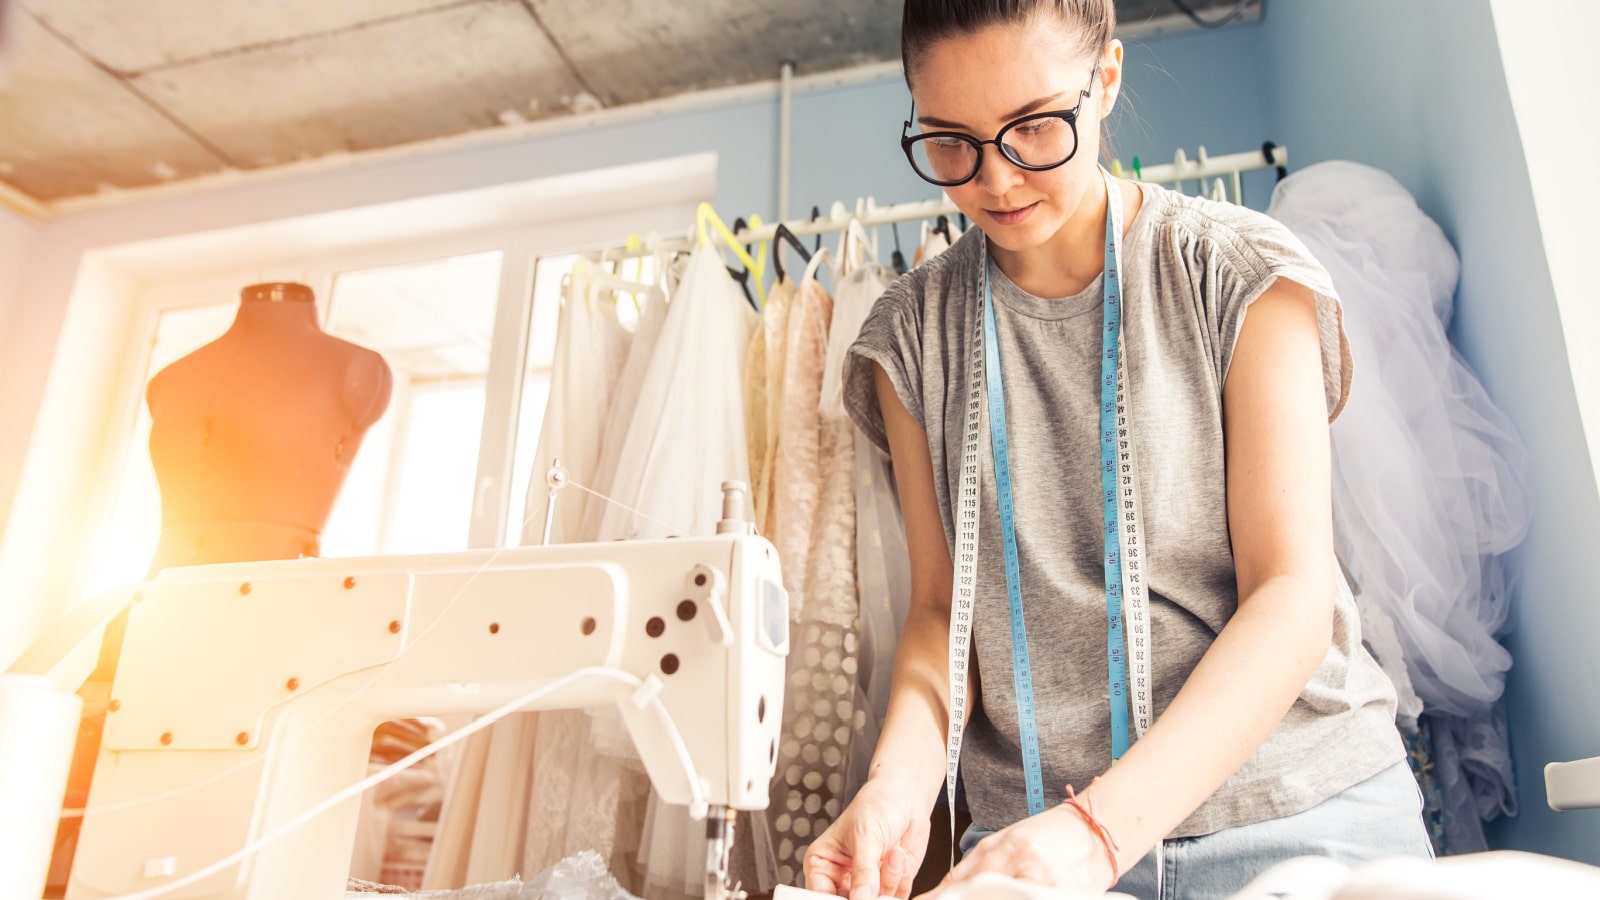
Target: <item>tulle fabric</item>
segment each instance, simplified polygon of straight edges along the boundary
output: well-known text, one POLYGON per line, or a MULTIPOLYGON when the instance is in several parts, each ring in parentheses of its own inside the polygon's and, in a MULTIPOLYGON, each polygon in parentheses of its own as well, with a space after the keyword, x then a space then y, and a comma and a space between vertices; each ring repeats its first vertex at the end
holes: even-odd
POLYGON ((1446 337, 1461 264, 1447 238, 1398 182, 1386 173, 1353 163, 1332 161, 1307 168, 1279 184, 1268 212, 1286 224, 1328 269, 1344 303, 1344 321, 1357 367, 1357 381, 1346 409, 1332 427, 1334 516, 1337 546, 1361 608, 1365 636, 1402 693, 1401 713, 1431 717, 1439 777, 1460 849, 1482 849, 1481 818, 1515 809, 1512 774, 1502 715, 1496 709, 1512 659, 1498 639, 1505 630, 1511 597, 1501 556, 1523 540, 1529 524, 1524 447, 1506 415, 1493 402, 1446 337))

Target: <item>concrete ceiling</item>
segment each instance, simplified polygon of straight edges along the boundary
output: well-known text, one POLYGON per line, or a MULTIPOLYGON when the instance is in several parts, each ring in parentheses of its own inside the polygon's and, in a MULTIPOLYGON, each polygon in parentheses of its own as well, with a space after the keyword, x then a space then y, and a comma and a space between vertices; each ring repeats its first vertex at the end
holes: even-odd
MULTIPOLYGON (((251 171, 334 154, 351 154, 653 100, 700 89, 772 80, 781 60, 793 60, 802 75, 897 59, 900 0, 1 0, 7 67, 0 75, 0 191, 15 205, 47 210, 56 201, 154 186, 229 171, 251 171)), ((1168 0, 1117 0, 1121 22, 1133 25, 1176 14, 1168 0)), ((1190 0, 1210 16, 1232 8, 1235 0, 1190 0)))

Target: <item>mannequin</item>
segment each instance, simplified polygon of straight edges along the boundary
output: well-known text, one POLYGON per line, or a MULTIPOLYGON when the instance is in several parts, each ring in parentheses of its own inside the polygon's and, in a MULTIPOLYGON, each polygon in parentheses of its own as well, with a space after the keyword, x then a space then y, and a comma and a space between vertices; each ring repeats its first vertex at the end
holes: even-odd
POLYGON ((150 450, 162 496, 162 532, 151 573, 172 566, 318 556, 320 534, 366 430, 381 417, 390 399, 393 378, 380 354, 325 334, 319 327, 311 289, 299 284, 269 283, 244 288, 236 320, 223 336, 168 366, 150 381, 146 395, 152 419, 150 450))
MULTIPOLYGON (((312 290, 298 283, 265 283, 243 288, 236 320, 222 336, 168 366, 152 378, 145 393, 152 419, 150 451, 162 499, 162 533, 148 577, 173 566, 298 558, 319 555, 321 533, 366 430, 383 415, 392 394, 392 374, 379 353, 325 334, 319 326, 312 290)), ((80 809, 87 800, 125 624, 125 614, 107 624, 98 666, 80 691, 85 709, 64 805, 80 809)), ((81 818, 67 818, 59 832, 51 884, 64 882, 81 818)))

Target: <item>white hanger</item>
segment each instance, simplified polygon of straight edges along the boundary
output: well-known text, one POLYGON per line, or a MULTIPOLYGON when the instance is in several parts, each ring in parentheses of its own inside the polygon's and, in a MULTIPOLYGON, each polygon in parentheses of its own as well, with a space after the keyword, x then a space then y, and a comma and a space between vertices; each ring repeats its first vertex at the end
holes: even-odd
POLYGON ((807 284, 816 280, 816 276, 821 266, 826 264, 833 274, 836 283, 840 275, 839 265, 832 252, 828 248, 824 247, 815 251, 799 282, 799 290, 803 293, 807 284))

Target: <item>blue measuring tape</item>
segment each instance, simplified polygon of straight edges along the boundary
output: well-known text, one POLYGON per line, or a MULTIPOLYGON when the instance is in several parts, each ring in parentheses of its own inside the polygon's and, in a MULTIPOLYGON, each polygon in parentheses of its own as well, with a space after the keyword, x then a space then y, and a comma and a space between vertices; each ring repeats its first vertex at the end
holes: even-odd
POLYGON ((1042 812, 1045 807, 1024 613, 1020 591, 1020 573, 1014 523, 1014 510, 1010 476, 1006 414, 994 308, 986 260, 985 272, 984 333, 985 341, 984 366, 987 385, 991 443, 997 488, 997 503, 1000 515, 1012 637, 1014 687, 1017 700, 1027 795, 1030 813, 1042 812))
MULTIPOLYGON (((1134 726, 1141 735, 1150 722, 1148 621, 1141 568, 1143 552, 1121 364, 1121 284, 1119 267, 1122 208, 1119 186, 1107 176, 1108 203, 1105 264, 1100 427, 1102 484, 1105 497, 1105 572, 1107 623, 1107 649, 1113 761, 1120 758, 1131 744, 1130 699, 1134 707, 1134 726), (1135 689, 1130 691, 1127 617, 1134 618, 1133 646, 1138 665, 1135 689), (1129 610, 1127 600, 1136 600, 1136 609, 1129 610)), ((947 789, 953 795, 965 707, 966 652, 970 639, 976 547, 977 472, 975 455, 980 419, 976 407, 986 396, 1002 538, 1012 638, 1013 670, 1029 814, 1043 812, 1045 802, 1016 538, 1003 381, 988 256, 985 257, 983 322, 976 336, 980 344, 981 372, 972 385, 958 522, 958 544, 964 564, 954 587, 951 644, 952 714, 948 744, 950 766, 947 789)))

